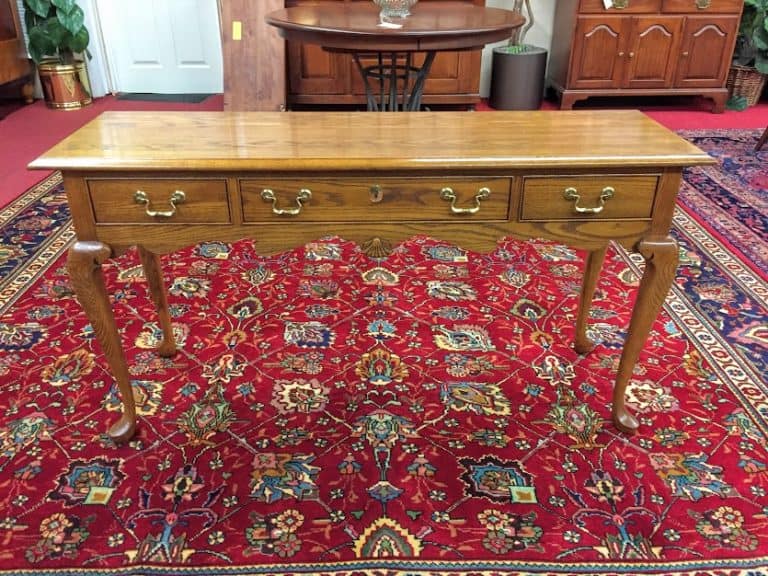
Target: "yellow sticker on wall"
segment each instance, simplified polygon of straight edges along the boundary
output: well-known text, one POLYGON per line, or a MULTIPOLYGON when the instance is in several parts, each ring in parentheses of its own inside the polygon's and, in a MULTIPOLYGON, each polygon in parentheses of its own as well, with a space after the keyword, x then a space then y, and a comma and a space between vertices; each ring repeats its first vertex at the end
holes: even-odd
POLYGON ((232 21, 232 39, 235 41, 240 41, 242 38, 242 21, 232 21))

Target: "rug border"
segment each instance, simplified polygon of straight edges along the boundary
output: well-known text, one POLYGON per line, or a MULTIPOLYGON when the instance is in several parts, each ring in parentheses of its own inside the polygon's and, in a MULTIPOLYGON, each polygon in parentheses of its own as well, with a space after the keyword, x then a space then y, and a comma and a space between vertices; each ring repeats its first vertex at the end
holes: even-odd
MULTIPOLYGON (((34 284, 59 258, 63 252, 75 239, 75 232, 71 218, 59 229, 41 243, 35 253, 0 280, 0 314, 7 312, 13 305, 17 301, 27 293, 28 288, 34 284)), ((60 172, 55 172, 27 190, 18 198, 0 212, 0 227, 4 226, 12 219, 19 216, 23 210, 27 209, 46 195, 54 188, 62 183, 63 179, 60 172)))
MULTIPOLYGON (((647 574, 651 575, 662 573, 666 576, 700 576, 702 570, 750 570, 768 566, 768 556, 759 556, 754 558, 737 560, 725 560, 719 559, 651 564, 622 562, 610 563, 561 563, 518 561, 432 561, 413 559, 378 561, 370 560, 341 561, 330 563, 290 563, 251 565, 232 567, 198 566, 172 566, 152 564, 139 564, 111 569, 82 567, 76 568, 25 569, 5 571, 0 570, 1 576, 64 576, 68 575, 103 576, 199 576, 203 574, 213 576, 259 576, 279 574, 334 574, 345 570, 359 574, 385 573, 389 576, 401 573, 405 576, 436 576, 442 573, 459 574, 470 571, 475 576, 499 574, 500 572, 509 576, 534 574, 599 576, 609 574, 628 575, 647 574)), ((729 576, 738 576, 732 572, 729 576)), ((750 572, 739 572, 746 575, 750 572)))

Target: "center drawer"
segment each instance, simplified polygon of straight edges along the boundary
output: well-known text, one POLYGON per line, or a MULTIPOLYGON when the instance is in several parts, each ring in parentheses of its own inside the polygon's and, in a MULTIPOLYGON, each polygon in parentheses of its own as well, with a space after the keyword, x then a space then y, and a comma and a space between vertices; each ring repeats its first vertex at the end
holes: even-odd
POLYGON ((293 178, 241 179, 240 184, 244 223, 287 221, 330 222, 398 221, 449 221, 459 219, 488 220, 506 220, 508 216, 511 180, 507 178, 310 178, 303 180, 293 178))

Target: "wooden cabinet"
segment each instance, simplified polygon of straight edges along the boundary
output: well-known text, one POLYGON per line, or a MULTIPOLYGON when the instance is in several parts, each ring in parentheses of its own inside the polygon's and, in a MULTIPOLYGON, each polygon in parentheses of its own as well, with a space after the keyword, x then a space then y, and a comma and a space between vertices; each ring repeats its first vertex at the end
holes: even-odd
POLYGON ((31 68, 25 53, 24 42, 16 7, 16 0, 0 0, 0 86, 13 82, 22 85, 22 91, 26 100, 31 103, 33 89, 30 79, 31 68))
POLYGON ((561 108, 570 109, 576 101, 595 96, 626 95, 700 95, 713 99, 715 111, 722 112, 727 98, 726 81, 743 4, 742 0, 625 0, 615 3, 622 8, 606 9, 602 0, 560 0, 556 14, 548 82, 561 94, 561 108))
MULTIPOLYGON (((315 105, 365 105, 364 86, 350 54, 328 52, 316 45, 287 42, 288 94, 288 106, 315 105)), ((442 52, 437 54, 424 87, 424 104, 473 105, 480 101, 480 84, 481 50, 442 52)), ((371 0, 286 0, 285 6, 318 5, 371 0)), ((482 6, 486 0, 455 0, 482 6)), ((374 65, 374 58, 364 60, 364 64, 374 65)), ((424 56, 416 55, 416 63, 424 56)), ((424 3, 433 0, 419 0, 424 3)))

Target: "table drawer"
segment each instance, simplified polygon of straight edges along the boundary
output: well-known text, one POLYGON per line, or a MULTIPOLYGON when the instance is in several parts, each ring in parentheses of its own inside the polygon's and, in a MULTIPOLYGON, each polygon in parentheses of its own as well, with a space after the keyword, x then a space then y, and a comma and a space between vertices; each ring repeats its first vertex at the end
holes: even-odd
POLYGON ((663 0, 662 11, 669 13, 719 13, 740 14, 742 8, 743 0, 663 0))
POLYGON ((363 178, 255 179, 242 179, 240 183, 244 222, 306 221, 311 222, 421 221, 447 221, 459 219, 486 220, 506 220, 509 212, 510 178, 379 178, 363 178), (449 187, 456 197, 452 202, 448 193, 442 191, 449 187))
POLYGON ((662 0, 614 0, 614 6, 610 9, 605 9, 604 0, 581 0, 580 7, 580 11, 584 13, 605 13, 609 12, 628 13, 639 13, 656 12, 660 9, 662 0))
POLYGON ((161 224, 225 224, 231 222, 226 179, 164 179, 160 178, 144 179, 88 179, 88 189, 96 223, 108 224, 117 223, 134 224, 138 223, 161 224))
POLYGON ((530 221, 565 220, 598 220, 651 219, 658 180, 657 175, 609 175, 591 176, 575 175, 573 176, 539 177, 524 177, 520 214, 520 219, 530 221))

